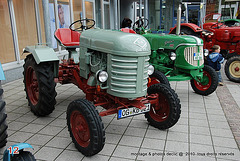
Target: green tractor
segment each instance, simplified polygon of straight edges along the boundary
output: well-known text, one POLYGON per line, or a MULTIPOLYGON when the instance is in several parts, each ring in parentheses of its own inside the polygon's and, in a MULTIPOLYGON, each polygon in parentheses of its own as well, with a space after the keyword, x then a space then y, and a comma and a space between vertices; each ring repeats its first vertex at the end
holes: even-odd
MULTIPOLYGON (((179 21, 178 30, 178 34, 174 35, 157 34, 153 34, 146 29, 148 22, 148 20, 144 18, 139 20, 133 24, 133 28, 136 33, 140 34, 147 39, 150 44, 151 48, 150 63, 154 66, 156 71, 152 76, 154 80, 159 80, 159 74, 156 73, 158 70, 166 75, 169 81, 181 81, 190 80, 192 88, 195 92, 201 95, 207 96, 215 91, 218 85, 218 77, 216 71, 209 66, 204 64, 204 56, 208 55, 208 50, 203 50, 203 40, 197 37, 193 36, 181 35, 179 34, 180 28, 180 23, 179 18, 180 14, 178 14, 178 23, 179 21)), ((129 32, 134 33, 129 29, 122 29, 123 32, 129 32)), ((178 13, 182 12, 181 11, 181 7, 179 4, 178 13)), ((153 81, 152 84, 157 83, 153 81)))
POLYGON ((24 81, 27 98, 31 109, 34 114, 38 116, 45 116, 53 112, 56 102, 55 98, 57 94, 55 88, 57 82, 63 84, 73 83, 86 94, 86 99, 79 99, 70 103, 67 109, 67 123, 69 132, 76 148, 86 156, 91 156, 96 154, 101 151, 105 143, 105 129, 101 117, 113 114, 116 114, 116 119, 122 119, 139 114, 144 114, 149 124, 159 129, 167 129, 175 125, 180 117, 181 109, 180 101, 176 93, 168 86, 164 84, 156 84, 149 86, 150 79, 149 76, 154 72, 154 67, 149 64, 149 57, 151 53, 149 42, 143 36, 135 34, 136 35, 115 31, 98 29, 84 30, 92 28, 94 24, 90 25, 91 20, 87 19, 77 21, 70 25, 70 29, 57 29, 55 33, 55 37, 61 46, 62 46, 69 52, 68 57, 60 62, 53 49, 43 45, 29 46, 24 49, 24 53, 29 53, 25 59, 24 70, 24 81), (102 106, 105 110, 98 112, 96 106, 102 106), (78 25, 81 27, 72 29, 78 25), (75 51, 79 47, 79 52, 75 51), (86 27, 82 24, 88 24, 86 27))

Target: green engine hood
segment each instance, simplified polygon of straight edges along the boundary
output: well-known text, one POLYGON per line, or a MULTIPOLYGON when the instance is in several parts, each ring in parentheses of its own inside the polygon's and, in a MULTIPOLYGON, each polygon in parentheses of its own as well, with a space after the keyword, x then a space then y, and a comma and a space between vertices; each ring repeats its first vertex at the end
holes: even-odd
POLYGON ((173 35, 155 34, 145 34, 141 36, 143 36, 149 41, 152 50, 156 50, 160 48, 175 50, 178 46, 186 44, 191 45, 189 44, 196 45, 203 45, 203 40, 194 36, 185 35, 181 35, 177 36, 178 35, 173 35))
POLYGON ((149 43, 143 36, 136 34, 126 33, 118 31, 107 30, 99 29, 93 29, 89 30, 83 31, 80 37, 80 47, 83 47, 102 52, 106 53, 110 53, 116 55, 132 57, 141 56, 147 56, 151 54, 150 44, 149 43))

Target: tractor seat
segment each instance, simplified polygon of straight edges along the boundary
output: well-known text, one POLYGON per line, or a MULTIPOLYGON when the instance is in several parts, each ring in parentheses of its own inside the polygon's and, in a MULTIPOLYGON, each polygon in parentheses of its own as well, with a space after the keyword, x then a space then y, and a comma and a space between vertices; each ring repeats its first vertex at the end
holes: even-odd
POLYGON ((131 33, 135 34, 137 33, 133 30, 128 28, 122 28, 121 31, 127 33, 131 33))
POLYGON ((65 28, 60 28, 56 30, 54 36, 61 46, 65 47, 66 48, 79 48, 80 39, 80 35, 81 35, 79 32, 70 30, 71 29, 65 28))

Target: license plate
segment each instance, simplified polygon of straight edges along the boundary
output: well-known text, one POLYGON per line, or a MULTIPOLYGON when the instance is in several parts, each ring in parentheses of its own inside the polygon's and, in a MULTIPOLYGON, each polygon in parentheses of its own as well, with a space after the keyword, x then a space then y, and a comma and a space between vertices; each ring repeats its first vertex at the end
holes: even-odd
POLYGON ((203 60, 203 53, 194 53, 194 60, 203 60))
POLYGON ((148 112, 150 111, 150 108, 151 104, 149 103, 144 105, 146 106, 146 108, 141 110, 141 109, 134 107, 130 107, 126 109, 120 109, 118 112, 118 119, 125 118, 127 117, 136 115, 148 112))

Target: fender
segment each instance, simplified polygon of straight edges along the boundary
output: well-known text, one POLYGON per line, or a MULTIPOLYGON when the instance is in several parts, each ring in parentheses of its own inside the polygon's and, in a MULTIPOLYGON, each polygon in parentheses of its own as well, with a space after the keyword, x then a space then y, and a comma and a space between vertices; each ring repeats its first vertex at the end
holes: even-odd
MULTIPOLYGON (((186 27, 190 28, 195 32, 202 32, 203 31, 200 27, 195 24, 191 23, 181 23, 181 27, 186 27)), ((170 31, 169 34, 173 34, 171 33, 176 30, 176 26, 171 28, 170 27, 170 31)))
POLYGON ((39 45, 35 45, 37 46, 28 46, 24 48, 23 53, 31 53, 33 56, 37 64, 40 64, 42 62, 53 62, 54 66, 54 77, 58 77, 59 61, 59 59, 53 49, 47 46, 39 45))
MULTIPOLYGON (((12 147, 13 151, 14 149, 18 149, 18 152, 24 149, 29 148, 33 149, 33 148, 30 144, 26 143, 17 143, 19 144, 15 144, 9 147, 12 147)), ((15 154, 11 154, 10 154, 8 149, 10 148, 7 148, 4 152, 3 161, 10 161, 11 159, 11 155, 13 156, 15 154)))
POLYGON ((5 76, 3 70, 1 63, 0 61, 0 81, 3 80, 5 80, 5 76))

